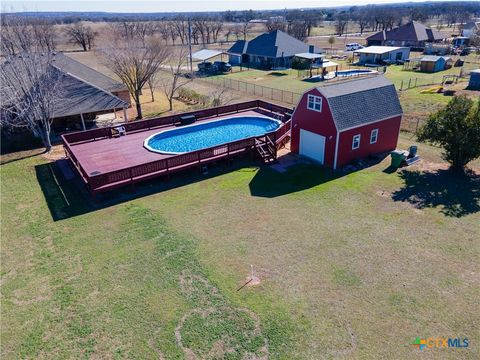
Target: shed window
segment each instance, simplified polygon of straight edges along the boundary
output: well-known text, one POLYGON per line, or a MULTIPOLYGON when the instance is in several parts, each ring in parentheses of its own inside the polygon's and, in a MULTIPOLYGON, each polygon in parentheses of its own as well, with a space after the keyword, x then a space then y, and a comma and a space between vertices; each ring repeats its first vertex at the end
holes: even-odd
POLYGON ((308 102, 307 107, 308 109, 320 112, 322 111, 322 98, 317 96, 312 95, 308 95, 308 102))
POLYGON ((361 135, 359 134, 353 136, 352 145, 352 150, 357 149, 360 147, 360 141, 361 135))
POLYGON ((371 131, 370 144, 373 144, 377 142, 378 134, 378 129, 375 129, 371 131))

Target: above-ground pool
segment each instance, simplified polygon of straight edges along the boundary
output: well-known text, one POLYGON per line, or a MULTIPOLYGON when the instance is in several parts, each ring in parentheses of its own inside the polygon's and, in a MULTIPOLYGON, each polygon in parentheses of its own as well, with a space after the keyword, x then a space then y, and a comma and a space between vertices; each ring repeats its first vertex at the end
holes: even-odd
POLYGON ((257 116, 242 116, 240 117, 233 117, 196 124, 163 131, 155 134, 149 137, 145 140, 144 145, 150 151, 168 154, 180 154, 212 147, 246 138, 261 136, 274 131, 280 127, 281 122, 273 119, 257 116))
POLYGON ((354 69, 350 70, 338 71, 337 70, 336 75, 340 77, 355 76, 362 75, 373 74, 378 73, 378 72, 374 70, 362 69, 354 69))

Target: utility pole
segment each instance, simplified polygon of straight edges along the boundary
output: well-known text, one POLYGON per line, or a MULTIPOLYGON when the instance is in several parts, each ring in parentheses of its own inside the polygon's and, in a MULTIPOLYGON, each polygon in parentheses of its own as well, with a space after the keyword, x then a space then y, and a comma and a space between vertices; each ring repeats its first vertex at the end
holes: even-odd
POLYGON ((188 17, 188 37, 189 55, 189 59, 190 71, 193 75, 192 53, 191 34, 192 33, 191 28, 191 19, 192 18, 188 17))

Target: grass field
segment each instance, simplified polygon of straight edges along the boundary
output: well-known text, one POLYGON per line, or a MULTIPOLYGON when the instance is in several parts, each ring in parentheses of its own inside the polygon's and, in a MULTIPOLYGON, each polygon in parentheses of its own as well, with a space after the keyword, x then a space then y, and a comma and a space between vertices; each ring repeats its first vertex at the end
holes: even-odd
MULTIPOLYGON (((91 205, 43 156, 28 152, 3 156, 1 170, 2 247, 1 358, 146 358, 312 359, 342 357, 348 358, 409 359, 417 356, 473 359, 479 357, 479 270, 480 194, 479 177, 455 178, 447 173, 436 148, 420 144, 419 152, 427 161, 420 167, 393 173, 383 172, 389 160, 343 177, 333 176, 315 165, 299 164, 284 174, 240 160, 230 170, 219 165, 206 176, 189 173, 139 187, 137 195, 125 191, 99 205, 91 205), (471 348, 421 352, 409 344, 417 337, 468 337, 471 348), (251 264, 262 284, 237 291, 250 273, 251 264), (426 168, 433 170, 428 173, 417 171, 426 168)), ((400 147, 406 148, 414 140, 402 134, 400 147)))

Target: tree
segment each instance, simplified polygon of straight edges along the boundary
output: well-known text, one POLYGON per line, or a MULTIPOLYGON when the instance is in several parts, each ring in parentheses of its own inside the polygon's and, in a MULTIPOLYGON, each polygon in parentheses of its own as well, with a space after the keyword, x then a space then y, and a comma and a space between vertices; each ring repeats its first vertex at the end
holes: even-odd
POLYGON ((55 27, 45 19, 32 19, 25 17, 14 15, 8 15, 3 14, 1 17, 0 36, 0 40, 2 55, 7 56, 27 52, 25 53, 48 51, 53 51, 56 47, 56 37, 57 35, 55 27))
POLYGON ((62 75, 52 64, 53 57, 51 53, 42 54, 38 53, 28 54, 23 54, 7 58, 0 68, 0 109, 1 113, 0 122, 2 126, 27 129, 42 140, 47 152, 51 150, 52 145, 50 138, 51 124, 54 117, 56 103, 59 98, 58 90, 62 75))
POLYGON ((471 161, 480 157, 480 99, 476 103, 465 96, 459 96, 453 98, 446 107, 431 115, 425 125, 419 130, 418 137, 419 141, 425 141, 440 145, 444 150, 443 156, 446 161, 450 162, 453 169, 462 169, 471 161))
POLYGON ((265 24, 266 29, 269 33, 270 32, 278 30, 285 31, 286 27, 286 23, 283 18, 279 17, 274 17, 276 18, 270 18, 265 24))
POLYGON ((98 33, 88 26, 83 25, 83 24, 79 22, 69 26, 65 30, 65 32, 69 38, 69 43, 82 46, 83 51, 91 50, 93 46, 95 38, 98 36, 98 33))
POLYGON ((213 107, 217 107, 228 104, 231 100, 231 94, 229 94, 228 89, 225 87, 219 87, 211 93, 211 106, 213 107))
POLYGON ((142 89, 149 80, 151 76, 154 76, 168 57, 168 47, 159 41, 149 41, 144 48, 138 41, 125 41, 122 45, 112 46, 102 50, 101 53, 104 63, 111 69, 114 74, 118 76, 128 89, 136 104, 137 115, 137 119, 143 118, 140 98, 142 89))
POLYGON ((182 75, 182 68, 187 64, 188 56, 188 48, 183 47, 176 49, 176 52, 171 52, 167 62, 169 64, 166 70, 169 73, 168 76, 164 77, 160 80, 166 97, 169 103, 169 111, 173 110, 173 99, 178 90, 192 80, 182 75))
POLYGON ((331 50, 335 42, 335 35, 334 37, 333 35, 329 37, 328 42, 330 44, 331 48, 331 50))
POLYGON ((290 21, 288 28, 288 33, 292 36, 302 41, 303 41, 307 38, 308 32, 308 26, 307 22, 299 20, 295 20, 291 22, 290 21))
POLYGON ((335 25, 336 33, 340 36, 346 31, 348 24, 349 19, 347 14, 339 13, 336 17, 335 25))
POLYGON ((148 78, 147 83, 150 91, 151 97, 151 101, 153 102, 155 101, 154 92, 155 89, 159 83, 160 77, 160 76, 159 72, 157 72, 153 74, 148 78))

